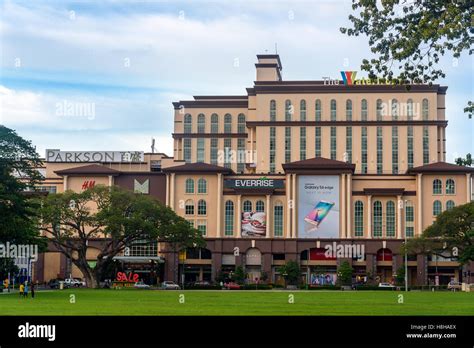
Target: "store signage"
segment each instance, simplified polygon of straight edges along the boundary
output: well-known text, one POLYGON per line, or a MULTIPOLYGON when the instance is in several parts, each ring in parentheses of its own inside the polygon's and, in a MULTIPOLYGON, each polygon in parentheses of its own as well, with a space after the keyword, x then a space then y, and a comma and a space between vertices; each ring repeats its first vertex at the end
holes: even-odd
POLYGON ((131 272, 127 274, 123 272, 118 272, 116 277, 117 281, 128 282, 138 282, 139 280, 139 275, 131 272))
POLYGON ((95 181, 93 180, 85 180, 82 185, 82 189, 85 190, 92 188, 95 186, 95 181))
POLYGON ((244 189, 267 188, 276 189, 280 188, 284 188, 284 180, 276 179, 270 179, 266 177, 260 177, 262 178, 242 179, 224 179, 224 188, 244 189))
POLYGON ((84 162, 103 163, 115 162, 120 163, 125 163, 144 162, 144 151, 65 151, 46 149, 46 162, 61 162, 80 163, 84 162))
POLYGON ((142 183, 141 183, 136 179, 134 179, 134 192, 137 193, 145 194, 149 194, 149 179, 147 179, 142 183))

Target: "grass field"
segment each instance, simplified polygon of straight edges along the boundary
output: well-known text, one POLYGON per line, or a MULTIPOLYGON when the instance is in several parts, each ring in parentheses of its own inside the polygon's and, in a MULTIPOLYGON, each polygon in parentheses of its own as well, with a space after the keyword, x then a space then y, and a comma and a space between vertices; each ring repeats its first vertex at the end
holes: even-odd
POLYGON ((474 293, 429 292, 361 291, 355 292, 321 291, 180 291, 132 290, 103 290, 77 289, 67 290, 37 292, 35 299, 22 299, 16 294, 0 294, 0 315, 365 315, 474 315, 474 293), (398 294, 404 294, 404 304, 398 303, 398 294), (289 303, 289 294, 294 295, 294 304, 289 303), (71 294, 75 295, 75 303, 70 303, 71 294), (180 295, 184 295, 184 303, 179 303, 180 295))

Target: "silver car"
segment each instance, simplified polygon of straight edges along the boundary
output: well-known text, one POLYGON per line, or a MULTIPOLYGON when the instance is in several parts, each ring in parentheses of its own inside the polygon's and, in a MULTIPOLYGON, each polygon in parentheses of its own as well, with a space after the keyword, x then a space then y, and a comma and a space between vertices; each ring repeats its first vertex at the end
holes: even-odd
POLYGON ((172 281, 164 281, 161 288, 164 290, 179 290, 180 288, 181 287, 172 281))

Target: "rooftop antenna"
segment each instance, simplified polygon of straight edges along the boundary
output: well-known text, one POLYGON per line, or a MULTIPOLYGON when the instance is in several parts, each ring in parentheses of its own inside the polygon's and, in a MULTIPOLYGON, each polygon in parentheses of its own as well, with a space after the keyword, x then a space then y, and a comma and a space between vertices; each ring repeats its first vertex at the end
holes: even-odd
POLYGON ((152 136, 151 151, 153 153, 155 153, 155 140, 152 136))

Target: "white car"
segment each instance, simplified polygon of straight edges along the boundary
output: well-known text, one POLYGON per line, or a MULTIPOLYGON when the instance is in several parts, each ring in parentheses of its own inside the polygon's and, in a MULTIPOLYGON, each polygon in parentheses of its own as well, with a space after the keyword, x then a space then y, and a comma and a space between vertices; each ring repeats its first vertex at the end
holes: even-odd
POLYGON ((395 288, 395 286, 389 283, 380 283, 379 282, 378 287, 387 288, 395 288))
POLYGON ((71 278, 69 278, 64 280, 64 285, 67 287, 80 287, 85 286, 85 282, 81 281, 77 279, 71 278))
POLYGON ((179 290, 180 288, 181 287, 172 281, 164 281, 161 288, 165 290, 179 290))
POLYGON ((134 287, 140 289, 146 289, 150 288, 150 285, 146 284, 142 281, 141 281, 134 283, 134 287))

